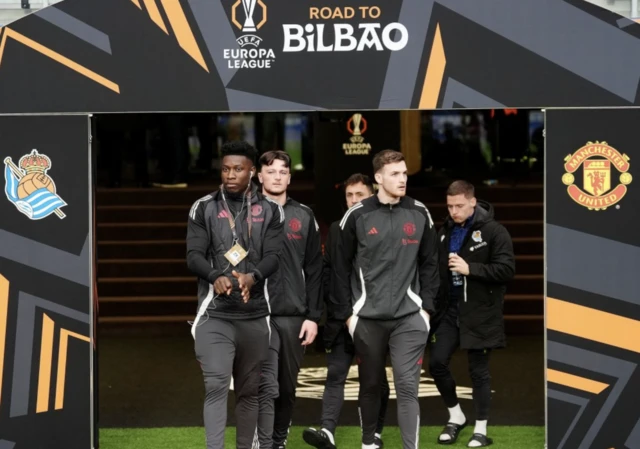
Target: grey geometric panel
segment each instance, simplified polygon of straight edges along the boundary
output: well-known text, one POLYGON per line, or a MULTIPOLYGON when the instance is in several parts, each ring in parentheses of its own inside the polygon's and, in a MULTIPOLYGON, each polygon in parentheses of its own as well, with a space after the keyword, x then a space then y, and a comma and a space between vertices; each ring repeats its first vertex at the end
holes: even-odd
POLYGON ((640 419, 639 419, 629 436, 625 443, 626 446, 630 448, 640 448, 640 419))
POLYGON ((222 2, 218 1, 202 0, 189 0, 189 4, 211 56, 217 69, 219 75, 224 85, 227 86, 234 76, 238 69, 229 69, 224 58, 224 49, 233 48, 237 47, 236 38, 231 23, 228 19, 223 7, 222 2))
POLYGON ((322 110, 322 108, 297 103, 270 97, 240 91, 228 88, 226 90, 229 107, 233 110, 238 111, 252 111, 271 110, 275 109, 293 111, 299 111, 322 110))
POLYGON ((16 443, 5 440, 0 440, 0 449, 12 449, 14 448, 16 443))
POLYGON ((62 11, 53 6, 42 9, 35 13, 36 16, 41 18, 86 42, 104 51, 109 54, 112 54, 109 36, 106 34, 62 11))
POLYGON ((89 235, 86 239, 80 255, 75 255, 13 233, 0 229, 0 257, 31 267, 85 286, 90 285, 88 250, 89 252, 89 235))
POLYGON ((640 263, 640 247, 615 241, 601 237, 554 225, 546 224, 547 256, 548 265, 547 274, 547 281, 558 284, 640 305, 640 278, 637 274, 637 267, 640 263), (607 263, 593 264, 592 259, 592 254, 598 254, 599 260, 606 260, 607 263), (619 281, 624 278, 624 282, 619 281))
POLYGON ((10 408, 10 417, 24 416, 28 413, 29 393, 31 374, 31 365, 33 350, 33 343, 35 323, 35 310, 36 306, 84 323, 90 324, 90 315, 57 304, 20 291, 18 302, 18 310, 12 388, 12 392, 10 408))
POLYGON ((402 5, 398 22, 404 24, 410 37, 406 47, 401 51, 392 53, 387 68, 385 80, 379 105, 379 109, 400 109, 410 105, 420 68, 421 58, 428 28, 425 24, 429 24, 434 0, 408 1, 404 0, 402 5))
POLYGON ((538 0, 530 2, 517 2, 517 17, 514 17, 514 0, 492 0, 489 7, 479 7, 478 0, 440 0, 443 6, 521 46, 589 81, 631 102, 635 101, 640 77, 640 58, 629 59, 629 55, 640 55, 640 40, 584 11, 566 2, 557 0, 538 0), (611 67, 625 67, 625 69, 616 71, 615 76, 611 75, 611 67))
POLYGON ((612 388, 608 396, 591 426, 585 435, 579 447, 582 448, 589 448, 634 372, 637 366, 636 364, 612 357, 578 348, 552 341, 548 341, 547 348, 548 360, 551 360, 578 367, 617 378, 618 380, 612 388))
POLYGON ((444 97, 442 107, 446 109, 454 107, 454 103, 458 103, 464 107, 485 108, 505 108, 506 106, 490 98, 459 82, 452 78, 448 78, 444 97))
POLYGON ((583 398, 565 393, 551 389, 547 389, 547 396, 554 399, 574 404, 580 406, 579 410, 571 424, 568 428, 563 438, 558 445, 557 449, 562 449, 566 441, 571 434, 574 428, 579 421, 588 403, 588 399, 583 398))

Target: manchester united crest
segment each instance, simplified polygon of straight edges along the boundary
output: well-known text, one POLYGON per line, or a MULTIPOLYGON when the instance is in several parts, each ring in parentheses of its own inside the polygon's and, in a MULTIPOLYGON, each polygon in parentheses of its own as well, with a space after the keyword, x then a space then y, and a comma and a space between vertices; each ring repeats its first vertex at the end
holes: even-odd
POLYGON ((564 167, 566 172, 562 177, 563 183, 568 186, 568 195, 577 203, 591 210, 604 210, 620 202, 627 192, 627 187, 632 181, 632 176, 629 172, 630 164, 630 159, 626 154, 622 154, 606 142, 597 142, 589 142, 574 153, 566 156, 564 167), (582 168, 582 189, 575 184, 576 178, 575 174, 582 168), (619 180, 619 184, 612 188, 612 182, 615 179, 619 180), (612 167, 615 171, 612 174, 612 167))

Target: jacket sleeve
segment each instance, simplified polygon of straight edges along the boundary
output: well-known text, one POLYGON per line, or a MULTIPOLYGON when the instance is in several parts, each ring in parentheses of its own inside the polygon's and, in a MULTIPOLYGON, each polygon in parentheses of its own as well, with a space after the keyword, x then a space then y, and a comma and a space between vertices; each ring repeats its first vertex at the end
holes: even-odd
POLYGON ((317 323, 321 320, 322 316, 323 306, 321 286, 322 278, 322 265, 321 240, 318 226, 314 216, 313 212, 309 211, 310 217, 305 254, 305 258, 303 267, 305 274, 305 281, 308 311, 307 318, 308 319, 317 323))
POLYGON ((262 281, 275 273, 279 267, 281 249, 284 244, 284 213, 281 206, 272 202, 273 213, 265 232, 262 248, 262 258, 253 271, 257 281, 262 281))
POLYGON ((420 296, 422 300, 422 308, 432 317, 435 313, 435 301, 440 285, 439 268, 437 235, 436 228, 426 207, 423 209, 419 208, 420 212, 425 213, 425 230, 420 245, 418 256, 418 264, 420 284, 420 296))
POLYGON ((490 282, 501 283, 505 283, 511 280, 515 274, 515 259, 512 240, 510 235, 504 226, 498 224, 493 233, 489 242, 490 255, 490 259, 489 263, 469 263, 469 277, 475 279, 490 282))
POLYGON ((198 277, 207 281, 213 284, 217 278, 222 275, 222 271, 212 268, 211 264, 207 259, 207 254, 209 250, 210 244, 209 234, 206 228, 205 217, 204 218, 206 204, 196 203, 194 211, 191 212, 188 219, 187 236, 186 245, 187 243, 187 263, 188 269, 198 277))
POLYGON ((346 321, 352 314, 351 293, 350 280, 353 267, 353 260, 355 256, 357 246, 356 223, 356 219, 351 208, 346 213, 341 222, 337 240, 336 250, 332 256, 332 293, 336 302, 334 309, 334 319, 342 321, 346 321))

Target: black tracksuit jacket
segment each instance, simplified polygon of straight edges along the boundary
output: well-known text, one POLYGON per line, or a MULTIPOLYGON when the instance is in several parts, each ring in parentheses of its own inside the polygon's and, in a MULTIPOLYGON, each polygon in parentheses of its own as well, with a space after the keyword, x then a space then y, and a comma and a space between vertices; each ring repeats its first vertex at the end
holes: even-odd
POLYGON ((236 266, 230 265, 224 255, 233 245, 233 237, 221 193, 217 191, 198 200, 193 205, 189 214, 187 236, 187 263, 189 268, 198 278, 198 310, 206 298, 215 296, 213 284, 218 277, 222 275, 229 277, 234 287, 230 295, 222 294, 207 308, 209 316, 225 319, 250 319, 263 317, 269 315, 270 309, 265 287, 265 280, 277 271, 285 236, 283 231, 284 221, 284 212, 278 204, 268 199, 253 186, 250 201, 236 218, 236 231, 239 238, 238 242, 249 254, 236 266), (250 300, 244 304, 237 279, 231 275, 233 270, 242 273, 254 273, 257 281, 250 292, 250 300), (252 221, 252 232, 250 242, 248 238, 248 215, 252 221))
POLYGON ((344 320, 337 320, 335 316, 335 310, 341 307, 331 288, 332 283, 331 279, 332 273, 332 256, 337 253, 337 247, 339 243, 340 221, 335 221, 330 226, 326 240, 323 258, 322 275, 322 288, 323 298, 327 313, 327 318, 323 333, 323 338, 326 349, 330 349, 333 345, 339 333, 342 329, 346 329, 344 320))
POLYGON ((271 305, 271 316, 301 316, 318 323, 322 316, 321 277, 322 267, 321 239, 318 225, 312 210, 308 207, 288 197, 283 207, 285 218, 283 234, 284 238, 278 271, 268 279, 267 287, 271 305))
MULTIPOLYGON (((458 255, 469 264, 469 275, 464 276, 463 297, 458 302, 460 333, 460 345, 462 349, 481 349, 500 348, 506 346, 506 341, 503 316, 503 307, 506 284, 515 276, 515 259, 512 240, 507 230, 495 220, 493 207, 487 202, 478 200, 473 220, 458 255)), ((454 223, 448 216, 439 233, 438 240, 440 247, 440 289, 436 299, 437 314, 432 319, 432 329, 437 332, 438 323, 450 307, 456 306, 450 302, 451 271, 448 267, 449 242, 454 223)))
POLYGON ((347 211, 340 223, 341 230, 336 255, 332 255, 333 269, 332 283, 333 295, 338 303, 333 313, 336 319, 346 321, 352 314, 365 318, 383 320, 397 319, 423 309, 431 315, 435 312, 434 301, 439 288, 438 252, 435 227, 426 206, 420 202, 405 196, 397 204, 382 204, 375 195, 364 200, 347 211))

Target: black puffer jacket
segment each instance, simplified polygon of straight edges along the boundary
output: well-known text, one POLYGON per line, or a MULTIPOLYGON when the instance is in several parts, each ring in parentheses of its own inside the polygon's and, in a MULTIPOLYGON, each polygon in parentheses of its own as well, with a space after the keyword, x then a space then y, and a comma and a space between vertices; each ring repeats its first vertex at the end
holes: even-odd
MULTIPOLYGON (((494 220, 494 209, 488 202, 478 201, 472 223, 458 255, 469 264, 469 275, 464 277, 464 295, 459 304, 460 334, 460 344, 462 349, 482 349, 506 347, 506 339, 504 330, 503 309, 504 297, 507 282, 511 280, 515 273, 515 260, 511 236, 503 226, 494 220)), ((449 291, 451 284, 451 271, 448 266, 449 244, 451 233, 455 223, 448 217, 438 234, 440 286, 436 301, 437 312, 432 321, 432 330, 436 330, 439 322, 448 309, 450 298, 449 291)))

